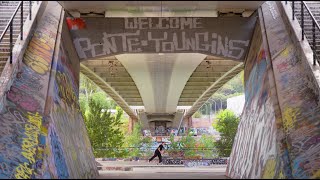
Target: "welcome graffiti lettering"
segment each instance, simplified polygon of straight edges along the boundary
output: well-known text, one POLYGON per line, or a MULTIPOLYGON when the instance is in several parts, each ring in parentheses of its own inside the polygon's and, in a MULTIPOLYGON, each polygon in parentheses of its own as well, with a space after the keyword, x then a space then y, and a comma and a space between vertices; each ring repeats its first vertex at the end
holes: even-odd
POLYGON ((85 59, 99 56, 114 55, 125 53, 181 53, 194 52, 215 55, 237 60, 243 59, 248 46, 254 24, 255 19, 247 18, 242 18, 235 20, 226 22, 219 18, 185 18, 181 17, 177 18, 108 18, 103 20, 96 18, 83 18, 82 21, 85 22, 86 28, 80 30, 74 29, 70 29, 73 36, 73 42, 80 58, 85 59), (224 27, 229 27, 227 32, 219 26, 223 22, 224 27), (237 32, 233 27, 239 26, 237 32), (92 29, 95 29, 95 33, 92 33, 92 29))
POLYGON ((240 59, 244 55, 245 49, 243 49, 249 45, 249 40, 244 41, 231 39, 227 36, 222 36, 216 33, 202 32, 204 33, 196 33, 192 36, 187 37, 186 33, 185 31, 172 33, 170 38, 168 32, 159 33, 151 32, 147 32, 146 40, 139 37, 142 35, 140 29, 133 33, 125 33, 111 34, 103 33, 102 43, 91 43, 90 39, 86 38, 79 38, 74 40, 74 43, 80 58, 88 58, 98 56, 122 53, 128 52, 129 53, 136 53, 143 52, 144 47, 150 47, 150 45, 154 46, 153 52, 159 53, 160 52, 167 52, 172 53, 176 51, 194 51, 214 54, 236 59, 240 59))
POLYGON ((161 17, 157 19, 150 18, 146 18, 140 17, 142 18, 125 18, 125 29, 182 29, 180 30, 187 29, 196 29, 203 28, 202 21, 201 23, 201 18, 189 18, 165 17, 161 17))

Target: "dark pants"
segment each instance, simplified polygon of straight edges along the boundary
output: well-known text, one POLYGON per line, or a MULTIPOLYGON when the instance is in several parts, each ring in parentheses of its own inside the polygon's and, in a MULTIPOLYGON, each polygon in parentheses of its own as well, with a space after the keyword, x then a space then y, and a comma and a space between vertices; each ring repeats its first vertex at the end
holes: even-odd
POLYGON ((149 160, 150 161, 152 161, 157 155, 159 159, 159 163, 163 162, 162 161, 162 157, 160 151, 156 150, 154 154, 149 160))

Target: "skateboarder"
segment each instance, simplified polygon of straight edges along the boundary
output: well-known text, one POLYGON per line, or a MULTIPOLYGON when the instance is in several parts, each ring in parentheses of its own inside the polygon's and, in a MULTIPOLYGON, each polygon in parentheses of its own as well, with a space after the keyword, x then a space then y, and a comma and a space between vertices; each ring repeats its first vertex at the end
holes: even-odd
POLYGON ((161 155, 164 151, 164 146, 162 146, 166 143, 164 142, 162 142, 155 151, 153 156, 147 161, 150 162, 157 156, 158 156, 159 160, 159 164, 163 163, 162 162, 162 156, 161 155))

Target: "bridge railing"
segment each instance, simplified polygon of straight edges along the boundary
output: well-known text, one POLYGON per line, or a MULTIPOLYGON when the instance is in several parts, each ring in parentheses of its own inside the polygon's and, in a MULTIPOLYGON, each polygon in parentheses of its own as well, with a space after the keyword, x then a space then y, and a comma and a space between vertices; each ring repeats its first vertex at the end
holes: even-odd
MULTIPOLYGON (((17 13, 19 10, 20 8, 20 39, 23 40, 23 13, 24 11, 23 6, 23 2, 25 1, 20 1, 10 19, 8 23, 2 33, 0 37, 0 43, 3 42, 4 37, 8 30, 10 30, 10 35, 9 39, 10 45, 10 64, 12 64, 12 58, 13 42, 13 22, 15 17, 17 17, 17 13)), ((29 1, 29 20, 31 20, 32 16, 32 1, 29 1)), ((39 3, 39 1, 36 2, 39 3)))
MULTIPOLYGON (((304 1, 290 1, 292 5, 292 20, 295 20, 296 16, 298 16, 299 17, 300 21, 300 25, 302 30, 301 33, 302 40, 304 40, 305 32, 305 28, 306 19, 305 15, 307 15, 312 22, 312 37, 309 42, 310 45, 313 52, 313 65, 317 65, 316 64, 317 61, 320 66, 320 56, 319 58, 320 52, 320 46, 317 46, 316 41, 319 37, 317 39, 316 34, 320 34, 320 28, 319 24, 308 6, 304 1), (298 15, 298 13, 300 10, 300 18, 298 15), (298 9, 298 6, 300 6, 300 9, 298 9)), ((288 2, 288 1, 285 1, 286 5, 288 2)), ((320 43, 320 41, 317 42, 320 43)))

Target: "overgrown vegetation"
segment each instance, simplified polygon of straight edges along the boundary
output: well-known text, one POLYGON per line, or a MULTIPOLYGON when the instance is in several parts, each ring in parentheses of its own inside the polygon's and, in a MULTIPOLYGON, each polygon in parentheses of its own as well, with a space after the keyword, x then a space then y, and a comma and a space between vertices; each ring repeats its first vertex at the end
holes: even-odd
POLYGON ((136 157, 147 156, 151 153, 147 151, 151 148, 152 140, 150 137, 144 137, 142 134, 141 124, 140 123, 136 123, 134 126, 133 131, 132 133, 127 135, 125 141, 126 142, 124 146, 129 147, 127 157, 136 157))
POLYGON ((93 150, 95 157, 121 157, 126 155, 126 152, 121 148, 124 143, 124 134, 121 128, 123 124, 122 120, 123 110, 119 107, 115 105, 113 101, 111 101, 106 94, 102 91, 92 82, 87 78, 81 74, 80 89, 80 95, 79 93, 80 105, 81 111, 85 122, 88 134, 93 150), (112 115, 111 109, 116 109, 116 113, 112 115))
POLYGON ((213 126, 220 134, 221 138, 216 142, 215 143, 216 149, 217 147, 218 155, 221 157, 228 157, 230 156, 232 147, 237 130, 240 118, 236 116, 233 112, 234 111, 226 110, 221 110, 217 115, 216 119, 213 124, 213 126))

